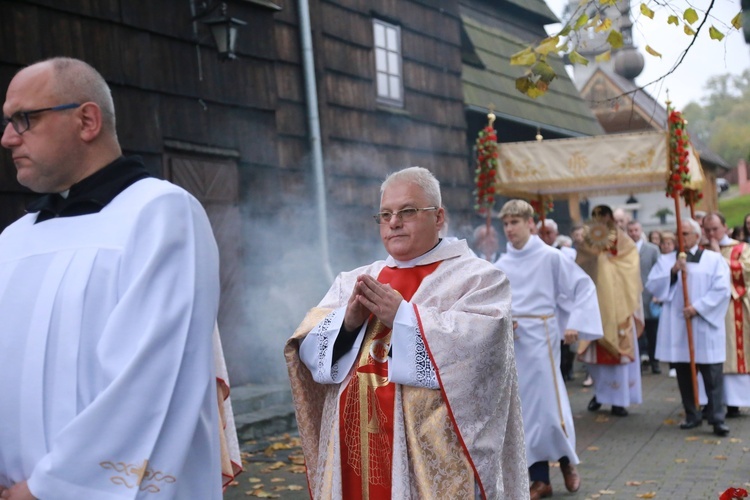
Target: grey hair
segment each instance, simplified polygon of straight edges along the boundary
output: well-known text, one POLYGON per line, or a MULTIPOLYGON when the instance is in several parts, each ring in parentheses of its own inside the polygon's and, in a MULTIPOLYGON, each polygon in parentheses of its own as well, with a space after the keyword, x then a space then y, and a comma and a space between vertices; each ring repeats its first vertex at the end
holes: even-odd
MULTIPOLYGON (((473 238, 475 242, 487 236, 487 224, 483 224, 478 226, 474 229, 473 238)), ((490 228, 489 234, 497 236, 498 235, 497 231, 493 226, 489 226, 490 228)))
POLYGON ((413 166, 392 173, 386 177, 382 184, 380 189, 381 197, 388 186, 395 182, 410 183, 419 186, 427 197, 429 203, 438 208, 442 206, 441 194, 439 181, 430 171, 422 167, 413 166))
POLYGON ((110 88, 100 73, 88 63, 77 59, 65 57, 56 57, 43 61, 52 65, 55 81, 55 90, 59 98, 67 101, 80 103, 93 102, 98 105, 102 113, 102 125, 105 130, 114 134, 116 133, 116 124, 114 104, 110 88))
POLYGON ((534 213, 533 207, 526 201, 518 199, 513 199, 504 204, 498 216, 501 219, 507 216, 516 217, 520 217, 524 219, 533 219, 534 213))
POLYGON ((688 223, 691 227, 693 231, 696 235, 701 236, 702 234, 702 229, 699 223, 693 219, 691 218, 683 218, 682 221, 684 223, 688 223))
MULTIPOLYGON (((557 231, 558 231, 558 224, 552 219, 544 219, 544 227, 547 228, 552 228, 552 230, 557 231)), ((542 221, 540 219, 537 224, 537 229, 541 229, 543 225, 542 221)))

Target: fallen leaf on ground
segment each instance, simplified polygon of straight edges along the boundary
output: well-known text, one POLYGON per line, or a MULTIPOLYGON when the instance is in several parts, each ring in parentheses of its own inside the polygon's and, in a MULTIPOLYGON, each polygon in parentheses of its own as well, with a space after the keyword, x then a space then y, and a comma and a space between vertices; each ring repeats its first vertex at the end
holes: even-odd
POLYGON ((269 445, 264 451, 265 456, 272 456, 276 451, 281 450, 292 449, 291 445, 281 442, 276 442, 269 445))
POLYGON ((598 451, 599 449, 599 447, 595 446, 590 446, 586 448, 588 449, 586 450, 591 451, 598 451))
POLYGON ((712 444, 717 445, 721 443, 721 440, 708 439, 704 439, 703 442, 705 444, 712 444))
POLYGON ((682 458, 678 458, 674 460, 676 464, 677 463, 686 463, 689 461, 686 459, 682 458))
POLYGON ((730 438, 729 442, 730 441, 732 443, 741 443, 742 441, 742 439, 738 438, 730 438))
POLYGON ((714 459, 719 460, 727 460, 727 457, 722 455, 717 455, 719 456, 715 456, 714 459))
POLYGON ((636 498, 651 499, 656 497, 656 492, 648 492, 644 493, 635 495, 638 497, 636 498))
POLYGON ((303 455, 290 455, 288 458, 291 463, 298 465, 303 465, 305 464, 305 460, 303 455))
POLYGON ((287 470, 293 473, 303 474, 307 471, 306 470, 305 466, 301 465, 292 465, 294 466, 290 466, 287 470))
POLYGON ((750 452, 750 447, 743 447, 742 449, 744 453, 750 452))
POLYGON ((666 400, 664 401, 669 402, 675 402, 678 400, 674 397, 668 397, 664 399, 666 400))
POLYGON ((268 472, 280 469, 286 465, 284 462, 278 461, 261 470, 261 472, 268 472))
POLYGON ((664 426, 665 425, 675 425, 678 423, 673 419, 667 419, 663 421, 664 426))
POLYGON ((592 494, 589 498, 593 499, 597 499, 601 497, 601 495, 599 494, 592 494))
POLYGON ((295 485, 289 485, 288 488, 291 491, 300 491, 304 489, 303 486, 295 485))
POLYGON ((283 482, 286 480, 283 478, 273 478, 272 477, 271 482, 275 483, 276 482, 283 482))
POLYGON ((253 477, 249 478, 248 477, 248 482, 251 483, 258 483, 262 482, 262 479, 253 477))
POLYGON ((274 494, 261 489, 256 490, 245 492, 246 496, 253 496, 261 498, 280 498, 280 495, 274 494))
POLYGON ((600 415, 596 417, 595 422, 600 423, 610 422, 608 421, 611 420, 607 417, 603 415, 600 415))
POLYGON ((643 483, 640 481, 627 481, 626 484, 628 486, 639 486, 643 483))
POLYGON ((655 484, 658 482, 655 480, 648 480, 644 481, 644 484, 655 484))
POLYGON ((601 490, 598 492, 602 495, 612 495, 616 494, 616 491, 607 489, 608 490, 601 490))
POLYGON ((685 438, 685 441, 692 442, 692 441, 696 441, 700 440, 700 437, 696 436, 690 436, 685 438))

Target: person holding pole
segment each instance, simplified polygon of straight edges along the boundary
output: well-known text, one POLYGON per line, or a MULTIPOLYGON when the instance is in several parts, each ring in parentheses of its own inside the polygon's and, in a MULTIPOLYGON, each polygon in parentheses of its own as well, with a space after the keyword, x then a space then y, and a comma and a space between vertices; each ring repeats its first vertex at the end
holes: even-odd
POLYGON ((725 422, 725 412, 723 404, 723 366, 726 356, 725 316, 731 294, 730 290, 729 267, 719 252, 706 252, 699 248, 698 243, 702 235, 701 225, 691 219, 683 219, 679 228, 686 252, 663 254, 649 274, 646 287, 663 306, 658 328, 656 354, 657 359, 674 363, 686 420, 680 424, 680 429, 691 429, 702 425, 702 414, 696 402, 696 392, 695 370, 700 371, 705 384, 708 400, 708 420, 717 436, 726 436, 730 431, 725 422), (688 325, 692 326, 692 336, 687 335, 688 325), (685 288, 687 294, 683 293, 683 283, 687 283, 685 288), (695 368, 690 367, 694 359, 695 368))

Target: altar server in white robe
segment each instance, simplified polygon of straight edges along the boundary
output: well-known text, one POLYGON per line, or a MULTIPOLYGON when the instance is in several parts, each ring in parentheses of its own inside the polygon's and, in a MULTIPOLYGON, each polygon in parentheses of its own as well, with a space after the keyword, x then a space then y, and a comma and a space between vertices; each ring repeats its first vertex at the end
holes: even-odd
POLYGON ((508 243, 507 250, 496 263, 497 267, 506 273, 511 284, 513 318, 517 325, 515 332, 515 353, 523 412, 527 459, 531 484, 530 491, 532 499, 550 496, 552 492, 549 475, 549 461, 559 461, 567 489, 576 492, 580 486, 580 479, 575 466, 579 461, 575 449, 575 429, 565 385, 559 368, 561 355, 556 311, 560 297, 564 296, 569 308, 563 337, 564 343, 571 344, 581 337, 592 341, 602 337, 602 325, 594 283, 588 275, 571 259, 558 250, 546 244, 532 232, 534 225, 532 205, 522 200, 511 200, 504 205, 500 213, 508 243))
POLYGON ((729 434, 729 430, 724 421, 722 368, 726 355, 725 317, 731 294, 729 267, 720 253, 699 249, 698 243, 702 235, 701 227, 693 219, 684 219, 680 225, 687 253, 680 259, 675 253, 663 254, 650 272, 646 286, 663 306, 658 328, 656 354, 657 359, 674 363, 686 418, 679 426, 683 429, 691 429, 702 425, 702 414, 694 402, 686 319, 691 321, 692 326, 695 361, 704 381, 708 398, 707 412, 715 434, 722 436, 729 434), (687 281, 690 304, 686 306, 683 296, 682 273, 687 268, 687 281))
POLYGON ((4 101, 2 146, 10 150, 20 183, 38 193, 47 193, 31 205, 27 214, 0 234, 0 480, 0 497, 9 499, 102 500, 146 498, 219 500, 222 496, 218 401, 212 337, 219 300, 218 252, 206 214, 195 198, 173 184, 151 178, 139 159, 123 157, 116 137, 114 107, 108 86, 96 70, 82 61, 57 57, 22 69, 11 81, 4 101))
POLYGON ((472 255, 465 241, 441 241, 438 236, 444 220, 439 183, 428 170, 414 166, 391 174, 382 184, 380 212, 375 217, 388 258, 339 275, 319 305, 312 309, 285 347, 311 495, 315 499, 408 499, 457 498, 514 499, 529 495, 521 410, 513 351, 510 286, 504 274, 489 263, 472 255))

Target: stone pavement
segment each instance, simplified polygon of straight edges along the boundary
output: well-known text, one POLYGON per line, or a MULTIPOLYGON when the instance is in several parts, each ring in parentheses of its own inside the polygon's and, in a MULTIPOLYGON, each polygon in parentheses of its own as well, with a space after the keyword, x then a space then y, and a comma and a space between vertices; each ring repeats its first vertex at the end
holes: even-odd
MULTIPOLYGON (((750 489, 750 413, 743 407, 741 418, 726 420, 732 432, 724 438, 714 436, 710 425, 687 431, 678 428, 683 416, 676 380, 668 377, 666 365, 662 365, 662 375, 654 375, 647 371, 643 373, 643 404, 629 408, 630 415, 624 418, 610 415, 608 405, 597 412, 588 412, 586 407, 593 394, 590 389, 581 387, 582 374, 578 372, 576 380, 567 383, 575 421, 582 485, 578 493, 573 494, 566 492, 561 474, 556 467, 551 470, 554 498, 601 499, 605 500, 646 498, 665 499, 718 499, 719 494, 731 486, 750 489)), ((276 495, 281 499, 298 500, 309 498, 304 474, 296 473, 292 460, 301 453, 293 436, 279 436, 270 440, 245 444, 247 469, 238 479, 238 485, 229 489, 224 499, 256 498, 253 492, 276 495), (286 486, 302 487, 302 490, 274 489, 286 486), (263 453, 273 442, 278 449, 263 453), (280 464, 278 470, 268 468, 280 464), (253 488, 258 484, 263 484, 263 488, 253 488)))

